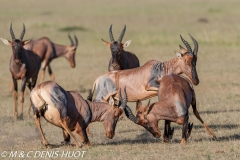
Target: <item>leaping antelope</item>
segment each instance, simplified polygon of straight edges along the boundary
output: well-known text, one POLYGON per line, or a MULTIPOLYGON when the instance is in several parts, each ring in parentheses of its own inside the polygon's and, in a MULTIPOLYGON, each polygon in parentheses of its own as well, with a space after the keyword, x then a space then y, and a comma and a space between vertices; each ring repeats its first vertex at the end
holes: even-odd
POLYGON ((109 62, 108 71, 118 70, 122 70, 134 68, 139 67, 139 61, 137 57, 133 52, 125 51, 124 48, 129 46, 131 42, 131 40, 129 40, 123 44, 122 41, 124 35, 126 30, 126 24, 119 37, 118 41, 115 41, 112 32, 112 24, 109 29, 110 42, 108 42, 102 39, 103 43, 110 47, 111 52, 112 56, 109 62))
MULTIPOLYGON (((18 97, 18 89, 17 80, 22 79, 21 92, 20 100, 21 104, 21 112, 20 119, 23 119, 23 112, 24 94, 26 83, 27 83, 28 88, 31 90, 35 87, 41 63, 41 59, 38 55, 33 52, 29 50, 25 50, 23 46, 27 44, 31 40, 24 40, 23 42, 23 37, 25 33, 25 26, 23 23, 23 29, 19 39, 16 39, 14 33, 12 29, 12 23, 10 26, 10 32, 12 39, 12 41, 11 41, 1 38, 4 44, 9 45, 11 46, 12 50, 12 55, 10 61, 10 71, 12 75, 12 79, 14 86, 14 102, 15 100, 14 109, 14 117, 17 118, 18 116, 18 112, 17 108, 18 104, 17 105, 18 97)), ((30 115, 30 109, 29 107, 28 116, 30 115)))
POLYGON ((201 118, 197 110, 196 105, 196 98, 195 93, 190 81, 180 76, 172 74, 173 75, 167 75, 162 78, 160 84, 158 96, 159 100, 158 102, 152 104, 148 103, 147 107, 142 107, 141 101, 138 101, 136 111, 137 113, 136 118, 129 107, 125 107, 125 113, 128 118, 135 123, 142 126, 148 130, 154 137, 158 138, 162 135, 158 128, 158 120, 165 120, 165 126, 163 138, 163 142, 168 142, 172 137, 174 131, 170 125, 171 122, 175 122, 180 125, 183 125, 182 132, 182 139, 181 144, 185 144, 189 136, 190 136, 193 124, 188 123, 189 117, 188 110, 191 104, 192 106, 194 114, 197 118, 203 125, 210 136, 214 139, 216 139, 215 135, 207 125, 201 118))
POLYGON ((125 70, 116 71, 112 71, 103 75, 99 76, 95 81, 91 92, 87 99, 92 100, 93 94, 96 89, 96 96, 94 100, 97 102, 102 101, 102 97, 105 99, 109 99, 109 96, 116 95, 113 99, 117 99, 117 94, 121 88, 125 86, 128 88, 127 93, 129 102, 136 102, 139 100, 144 100, 152 97, 157 96, 159 86, 161 78, 169 74, 184 74, 191 80, 194 85, 198 85, 199 81, 197 72, 196 67, 198 47, 198 43, 190 34, 190 36, 194 44, 194 48, 193 52, 187 41, 184 40, 180 34, 181 41, 186 45, 187 50, 180 45, 181 53, 175 51, 177 57, 163 63, 156 60, 151 60, 147 62, 142 66, 137 68, 125 70))

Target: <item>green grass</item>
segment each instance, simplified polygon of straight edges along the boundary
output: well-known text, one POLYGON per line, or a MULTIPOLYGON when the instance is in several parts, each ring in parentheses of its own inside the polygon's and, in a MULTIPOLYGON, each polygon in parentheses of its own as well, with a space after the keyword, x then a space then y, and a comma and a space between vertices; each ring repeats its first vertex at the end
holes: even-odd
MULTIPOLYGON (((0 37, 10 39, 9 27, 11 22, 16 37, 20 36, 23 22, 26 27, 25 39, 37 39, 43 36, 47 36, 56 43, 69 45, 68 32, 77 35, 79 42, 76 57, 77 68, 71 69, 69 63, 63 58, 56 59, 51 64, 57 83, 67 90, 78 90, 83 97, 87 98, 87 90, 91 88, 93 83, 98 76, 107 72, 107 68, 110 57, 110 49, 102 43, 101 39, 109 40, 108 30, 112 23, 113 36, 116 40, 126 23, 127 29, 123 41, 132 40, 131 44, 126 50, 132 51, 139 57, 141 65, 152 58, 163 62, 175 57, 174 50, 179 50, 179 45, 183 45, 180 39, 180 34, 192 45, 188 32, 198 41, 199 45, 197 68, 200 84, 194 87, 196 92, 198 109, 202 118, 218 137, 219 141, 211 141, 209 136, 190 110, 190 122, 194 122, 193 131, 186 146, 180 146, 181 134, 181 126, 172 124, 175 128, 174 138, 171 144, 163 144, 161 139, 156 139, 143 128, 132 123, 125 116, 117 125, 114 139, 106 139, 102 123, 94 123, 90 125, 90 130, 94 133, 94 137, 90 137, 91 147, 78 150, 87 150, 84 159, 205 159, 240 159, 240 111, 239 107, 240 101, 240 57, 240 23, 238 19, 240 12, 239 8, 240 2, 236 0, 202 1, 192 1, 188 0, 176 1, 153 0, 149 1, 140 0, 136 2, 123 0, 118 2, 114 2, 110 0, 95 1, 80 1, 76 0, 68 1, 63 0, 53 1, 31 1, 23 0, 14 2, 2 0, 0 19, 0 37)), ((27 119, 27 110, 29 103, 29 91, 25 97, 24 121, 13 121, 13 98, 9 96, 11 77, 9 70, 9 61, 11 54, 11 48, 1 43, 0 48, 1 55, 0 62, 0 90, 0 105, 1 109, 0 116, 0 152, 5 151, 31 151, 46 150, 41 143, 41 137, 32 118, 27 119)), ((75 146, 59 146, 62 139, 62 130, 42 120, 42 126, 47 139, 53 146, 49 151, 76 151, 75 146)), ((160 130, 163 134, 163 121, 159 121, 160 130)), ((130 107, 135 111, 135 103, 129 103, 130 107)), ((157 101, 156 97, 151 99, 151 103, 157 101)), ((50 76, 46 75, 45 80, 49 80, 50 76)))

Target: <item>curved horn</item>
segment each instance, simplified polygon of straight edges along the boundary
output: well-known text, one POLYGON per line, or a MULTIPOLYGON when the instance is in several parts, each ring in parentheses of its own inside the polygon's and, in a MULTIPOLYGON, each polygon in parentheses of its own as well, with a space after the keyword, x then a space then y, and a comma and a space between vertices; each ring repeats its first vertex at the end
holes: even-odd
POLYGON ((181 35, 180 36, 180 37, 182 41, 186 47, 189 55, 193 55, 192 49, 191 48, 187 41, 183 39, 181 35))
POLYGON ((124 28, 121 33, 119 37, 118 42, 122 42, 122 40, 126 30, 126 25, 124 25, 124 28))
POLYGON ((120 93, 119 99, 120 97, 121 99, 121 104, 120 108, 123 110, 124 110, 127 104, 128 99, 126 91, 126 85, 124 88, 124 98, 122 101, 121 92, 120 93))
POLYGON ((23 29, 19 39, 22 41, 25 33, 25 26, 23 22, 23 29))
POLYGON ((10 29, 10 33, 13 41, 14 39, 15 41, 15 36, 13 31, 12 28, 12 24, 11 22, 10 29))
POLYGON ((70 35, 70 33, 68 33, 68 37, 70 41, 70 45, 73 46, 74 46, 73 40, 70 35))
POLYGON ((193 53, 195 55, 197 55, 198 49, 198 43, 189 33, 189 35, 192 40, 194 44, 194 48, 193 53))
POLYGON ((123 102, 121 108, 124 109, 127 105, 127 103, 128 99, 126 91, 126 85, 124 88, 124 97, 123 102))
POLYGON ((138 122, 138 118, 134 116, 134 115, 131 110, 127 105, 124 110, 126 117, 132 121, 137 124, 138 122))
POLYGON ((75 46, 78 46, 78 40, 75 34, 74 33, 75 42, 76 42, 75 46))
POLYGON ((119 100, 118 107, 120 107, 123 101, 122 98, 121 94, 121 90, 120 88, 119 95, 119 100))
POLYGON ((114 38, 112 32, 112 24, 109 29, 109 31, 110 41, 113 42, 114 40, 114 38))

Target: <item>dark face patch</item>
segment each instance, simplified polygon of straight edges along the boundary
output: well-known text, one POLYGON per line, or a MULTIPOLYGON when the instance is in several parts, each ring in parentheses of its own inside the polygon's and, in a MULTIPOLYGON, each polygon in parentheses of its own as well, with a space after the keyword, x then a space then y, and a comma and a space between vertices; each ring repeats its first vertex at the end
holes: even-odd
POLYGON ((164 72, 163 63, 159 62, 155 64, 154 64, 151 69, 151 74, 148 82, 149 86, 159 88, 159 82, 157 81, 159 77, 163 76, 164 74, 164 72))
POLYGON ((120 69, 119 66, 120 66, 119 61, 121 51, 121 47, 117 41, 113 41, 115 42, 112 42, 111 48, 112 56, 112 60, 111 65, 115 67, 113 68, 117 67, 119 67, 116 69, 120 69))
POLYGON ((12 46, 14 54, 14 58, 18 60, 21 60, 22 54, 22 48, 21 41, 17 39, 16 38, 13 42, 13 48, 12 46))
POLYGON ((57 85, 58 86, 54 86, 52 91, 50 95, 51 95, 51 100, 59 112, 62 119, 63 118, 67 116, 67 98, 65 94, 65 90, 59 86, 57 85))
POLYGON ((112 53, 119 53, 121 49, 119 43, 117 41, 113 41, 115 42, 112 42, 111 49, 112 53))

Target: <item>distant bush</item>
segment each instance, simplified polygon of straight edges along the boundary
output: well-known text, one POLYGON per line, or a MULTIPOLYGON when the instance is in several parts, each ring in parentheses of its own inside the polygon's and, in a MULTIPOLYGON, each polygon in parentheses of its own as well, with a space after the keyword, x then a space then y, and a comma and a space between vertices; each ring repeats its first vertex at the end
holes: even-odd
POLYGON ((79 26, 68 26, 66 27, 60 28, 59 31, 64 32, 77 31, 87 31, 87 29, 83 27, 79 26))

